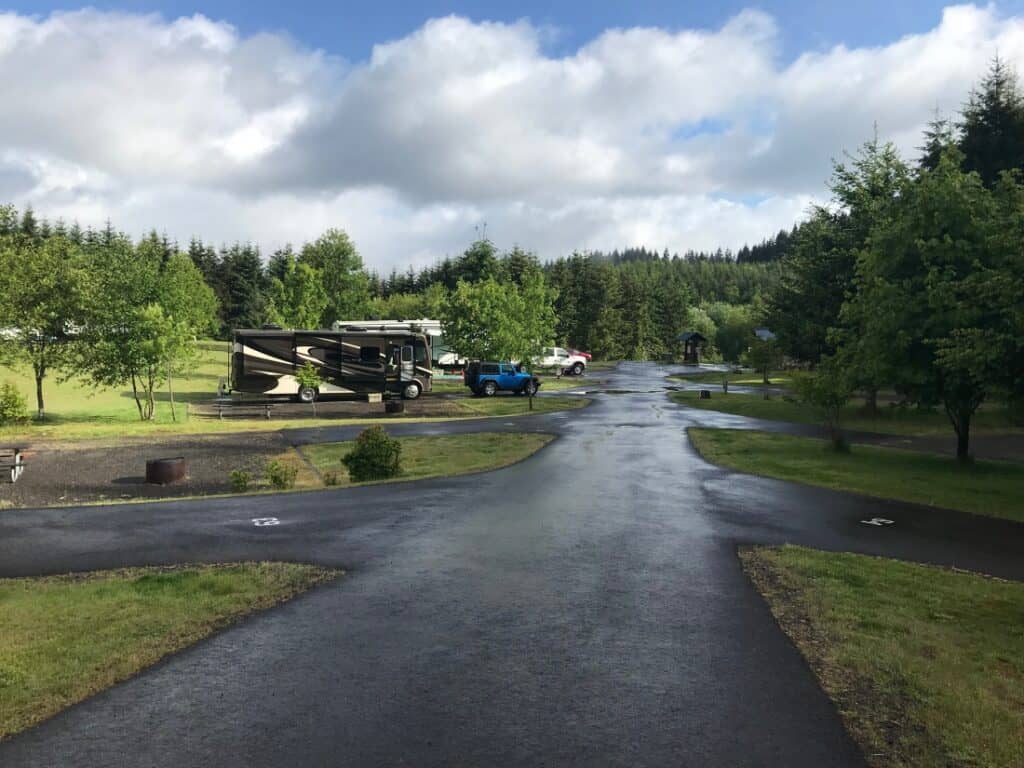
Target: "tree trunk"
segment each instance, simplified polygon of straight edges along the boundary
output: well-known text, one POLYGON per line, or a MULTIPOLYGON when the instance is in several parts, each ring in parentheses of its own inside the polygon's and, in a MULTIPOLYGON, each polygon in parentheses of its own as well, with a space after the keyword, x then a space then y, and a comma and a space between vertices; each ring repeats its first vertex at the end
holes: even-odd
POLYGON ((878 392, 877 388, 870 388, 865 393, 865 412, 870 415, 877 415, 878 411, 878 392))
POLYGON ((37 419, 41 422, 45 416, 43 388, 43 382, 46 372, 46 366, 42 364, 33 364, 35 378, 37 405, 37 419))
POLYGON ((970 460, 969 447, 969 435, 971 416, 971 412, 965 409, 961 409, 954 424, 957 436, 957 461, 966 462, 970 460))
POLYGON ((167 379, 172 422, 176 422, 176 415, 172 382, 172 372, 170 367, 168 364, 167 379))
POLYGON ((139 396, 137 378, 134 372, 131 377, 133 396, 136 403, 140 418, 140 420, 145 420, 142 402, 139 396))
POLYGON ((767 386, 770 382, 769 377, 769 369, 767 365, 763 370, 763 384, 767 386))

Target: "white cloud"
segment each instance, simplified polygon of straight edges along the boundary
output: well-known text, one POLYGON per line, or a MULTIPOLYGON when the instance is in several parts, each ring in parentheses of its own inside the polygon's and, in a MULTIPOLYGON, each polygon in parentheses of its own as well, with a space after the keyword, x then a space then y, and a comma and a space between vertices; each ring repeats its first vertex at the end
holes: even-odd
POLYGON ((545 48, 551 32, 527 23, 474 23, 456 16, 433 20, 406 38, 376 45, 368 61, 351 65, 278 34, 241 35, 230 25, 199 16, 177 19, 89 10, 37 18, 0 13, 0 104, 0 195, 48 214, 100 225, 107 217, 136 234, 155 226, 184 241, 193 234, 216 240, 253 239, 270 248, 314 237, 328 225, 348 228, 371 265, 385 269, 461 251, 482 220, 499 245, 521 244, 551 258, 581 248, 610 248, 636 244, 675 250, 742 245, 793 223, 824 190, 830 159, 870 138, 873 125, 910 155, 935 105, 954 113, 995 52, 1015 63, 1024 55, 1024 20, 1001 18, 992 7, 959 6, 947 9, 938 27, 879 47, 811 52, 786 65, 778 57, 778 20, 746 10, 716 30, 610 29, 569 55, 553 57, 545 48))

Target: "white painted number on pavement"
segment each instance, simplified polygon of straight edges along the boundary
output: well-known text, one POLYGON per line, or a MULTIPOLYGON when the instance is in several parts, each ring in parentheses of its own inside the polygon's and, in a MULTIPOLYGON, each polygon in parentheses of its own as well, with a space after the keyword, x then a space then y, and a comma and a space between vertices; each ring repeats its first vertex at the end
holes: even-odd
POLYGON ((867 525, 880 526, 890 525, 894 523, 894 521, 888 519, 875 517, 869 520, 861 520, 860 522, 867 525))
POLYGON ((267 517, 263 518, 253 518, 252 523, 257 527, 278 525, 280 522, 278 518, 274 517, 267 517))

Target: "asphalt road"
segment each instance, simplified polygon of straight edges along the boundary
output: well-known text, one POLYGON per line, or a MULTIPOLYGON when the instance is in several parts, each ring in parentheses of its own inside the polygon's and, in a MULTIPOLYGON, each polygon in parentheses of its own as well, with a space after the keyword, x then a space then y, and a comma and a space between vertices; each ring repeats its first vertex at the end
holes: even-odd
MULTIPOLYGON (((479 766, 534 765, 627 766, 862 766, 863 760, 812 675, 739 568, 737 544, 790 542, 953 565, 1015 579, 1024 578, 1022 526, 741 475, 707 465, 686 441, 687 425, 745 424, 737 417, 673 406, 657 388, 664 370, 629 364, 607 377, 610 387, 636 394, 600 395, 586 410, 505 422, 488 420, 485 428, 539 429, 560 437, 529 460, 500 471, 451 479, 310 493, 123 506, 5 512, 0 518, 0 576, 15 576, 130 565, 258 559, 309 561, 347 568, 349 575, 271 611, 256 616, 0 745, 1 766, 479 766), (275 516, 281 524, 257 527, 252 519, 275 516), (861 523, 880 516, 895 521, 883 527, 861 523)), ((296 442, 345 437, 344 429, 291 433, 296 442)), ((420 434, 468 429, 464 423, 400 427, 420 434)))

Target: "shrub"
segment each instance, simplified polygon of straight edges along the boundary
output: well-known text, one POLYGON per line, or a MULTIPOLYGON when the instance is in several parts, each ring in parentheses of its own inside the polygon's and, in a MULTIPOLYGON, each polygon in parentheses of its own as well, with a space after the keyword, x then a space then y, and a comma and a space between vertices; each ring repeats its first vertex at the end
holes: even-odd
POLYGON ((0 426, 26 423, 29 419, 29 414, 26 399, 12 383, 4 382, 0 387, 0 426))
POLYGON ((821 418, 828 434, 831 446, 837 452, 844 453, 849 451, 849 445, 842 431, 840 421, 842 410, 850 398, 851 390, 848 380, 833 359, 827 358, 822 361, 815 375, 797 377, 793 382, 800 400, 815 410, 821 418))
POLYGON ((279 490, 287 490, 293 488, 295 484, 298 472, 298 467, 291 464, 286 464, 277 460, 271 460, 266 464, 264 472, 265 477, 273 488, 279 490))
POLYGON ((323 481, 325 486, 334 486, 338 485, 339 480, 337 472, 328 472, 323 475, 323 481))
POLYGON ((400 461, 401 445, 398 440, 390 438, 386 431, 378 425, 362 431, 358 437, 354 448, 341 461, 347 467, 351 479, 356 482, 388 478, 397 475, 400 471, 400 461))
POLYGON ((251 482, 251 474, 247 470, 241 469, 235 469, 230 472, 230 482, 233 491, 241 493, 248 490, 251 482))

